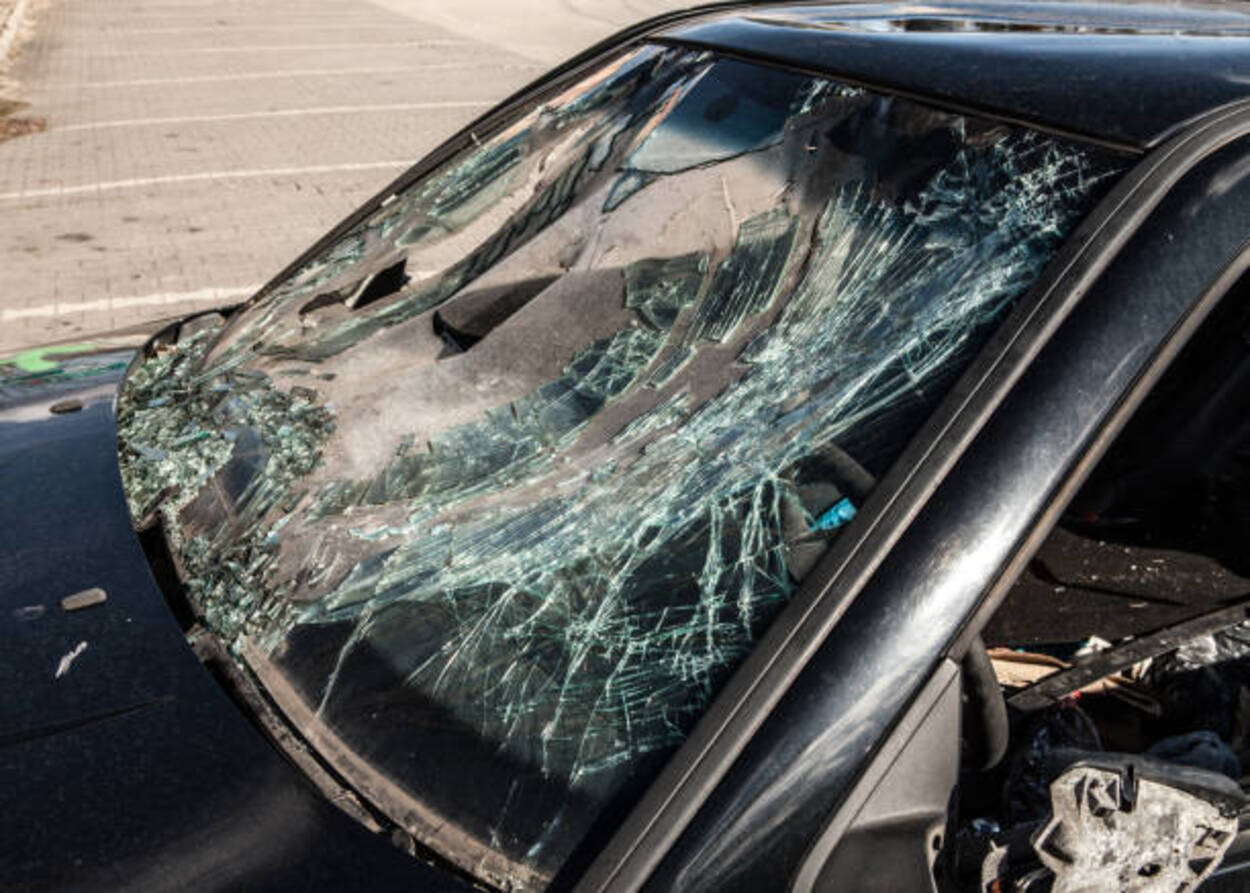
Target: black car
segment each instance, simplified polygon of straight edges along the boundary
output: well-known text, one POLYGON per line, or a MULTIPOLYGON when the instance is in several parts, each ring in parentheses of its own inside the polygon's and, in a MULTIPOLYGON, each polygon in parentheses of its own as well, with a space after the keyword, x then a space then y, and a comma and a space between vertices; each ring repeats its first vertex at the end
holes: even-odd
POLYGON ((6 890, 1130 890, 1244 889, 1250 876, 1243 767, 1250 745, 1250 11, 1234 4, 721 4, 648 22, 578 57, 472 124, 366 204, 241 306, 1 360, 0 887, 6 890))

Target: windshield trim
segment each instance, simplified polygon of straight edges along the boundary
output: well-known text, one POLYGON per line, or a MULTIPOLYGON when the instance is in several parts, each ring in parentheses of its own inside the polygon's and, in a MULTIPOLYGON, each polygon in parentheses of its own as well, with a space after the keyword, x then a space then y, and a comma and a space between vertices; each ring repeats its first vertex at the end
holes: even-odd
POLYGON ((435 809, 406 791, 375 768, 323 722, 252 639, 244 638, 239 656, 292 730, 296 730, 318 757, 349 783, 353 792, 419 841, 437 840, 436 854, 477 877, 503 889, 541 887, 551 883, 552 876, 510 859, 465 829, 450 816, 435 809))

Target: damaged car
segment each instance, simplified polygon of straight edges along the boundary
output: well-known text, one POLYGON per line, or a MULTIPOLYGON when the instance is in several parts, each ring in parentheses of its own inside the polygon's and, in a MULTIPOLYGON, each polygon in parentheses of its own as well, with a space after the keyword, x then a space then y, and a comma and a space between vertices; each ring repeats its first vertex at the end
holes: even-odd
POLYGON ((5 889, 1050 891, 1244 889, 1250 873, 1250 151, 1250 13, 1224 4, 720 4, 647 22, 587 51, 470 125, 360 208, 242 305, 0 360, 0 470, 4 491, 0 729, 0 878, 5 889))

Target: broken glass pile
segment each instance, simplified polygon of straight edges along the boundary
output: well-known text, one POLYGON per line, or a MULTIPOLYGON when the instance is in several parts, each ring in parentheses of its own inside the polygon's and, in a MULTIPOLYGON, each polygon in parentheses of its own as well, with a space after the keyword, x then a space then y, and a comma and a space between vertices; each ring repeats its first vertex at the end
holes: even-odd
POLYGON ((769 67, 674 48, 642 47, 568 80, 396 195, 211 335, 164 347, 130 377, 119 418, 125 481, 135 517, 162 516, 198 609, 329 762, 403 829, 485 880, 506 888, 540 887, 557 872, 597 818, 647 781, 779 611, 824 549, 1006 309, 1025 291, 1122 162, 1105 151, 769 67))

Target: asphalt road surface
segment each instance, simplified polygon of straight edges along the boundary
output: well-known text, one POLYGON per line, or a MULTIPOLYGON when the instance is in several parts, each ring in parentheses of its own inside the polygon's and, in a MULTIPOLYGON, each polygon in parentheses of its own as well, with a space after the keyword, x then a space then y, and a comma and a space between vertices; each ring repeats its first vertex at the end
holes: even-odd
POLYGON ((235 301, 245 297, 352 209, 459 127, 566 57, 633 21, 688 4, 669 0, 133 0, 34 0, 25 39, 0 86, 0 115, 9 99, 10 118, 35 121, 45 129, 0 141, 0 353, 54 340, 81 339, 102 331, 235 301))

